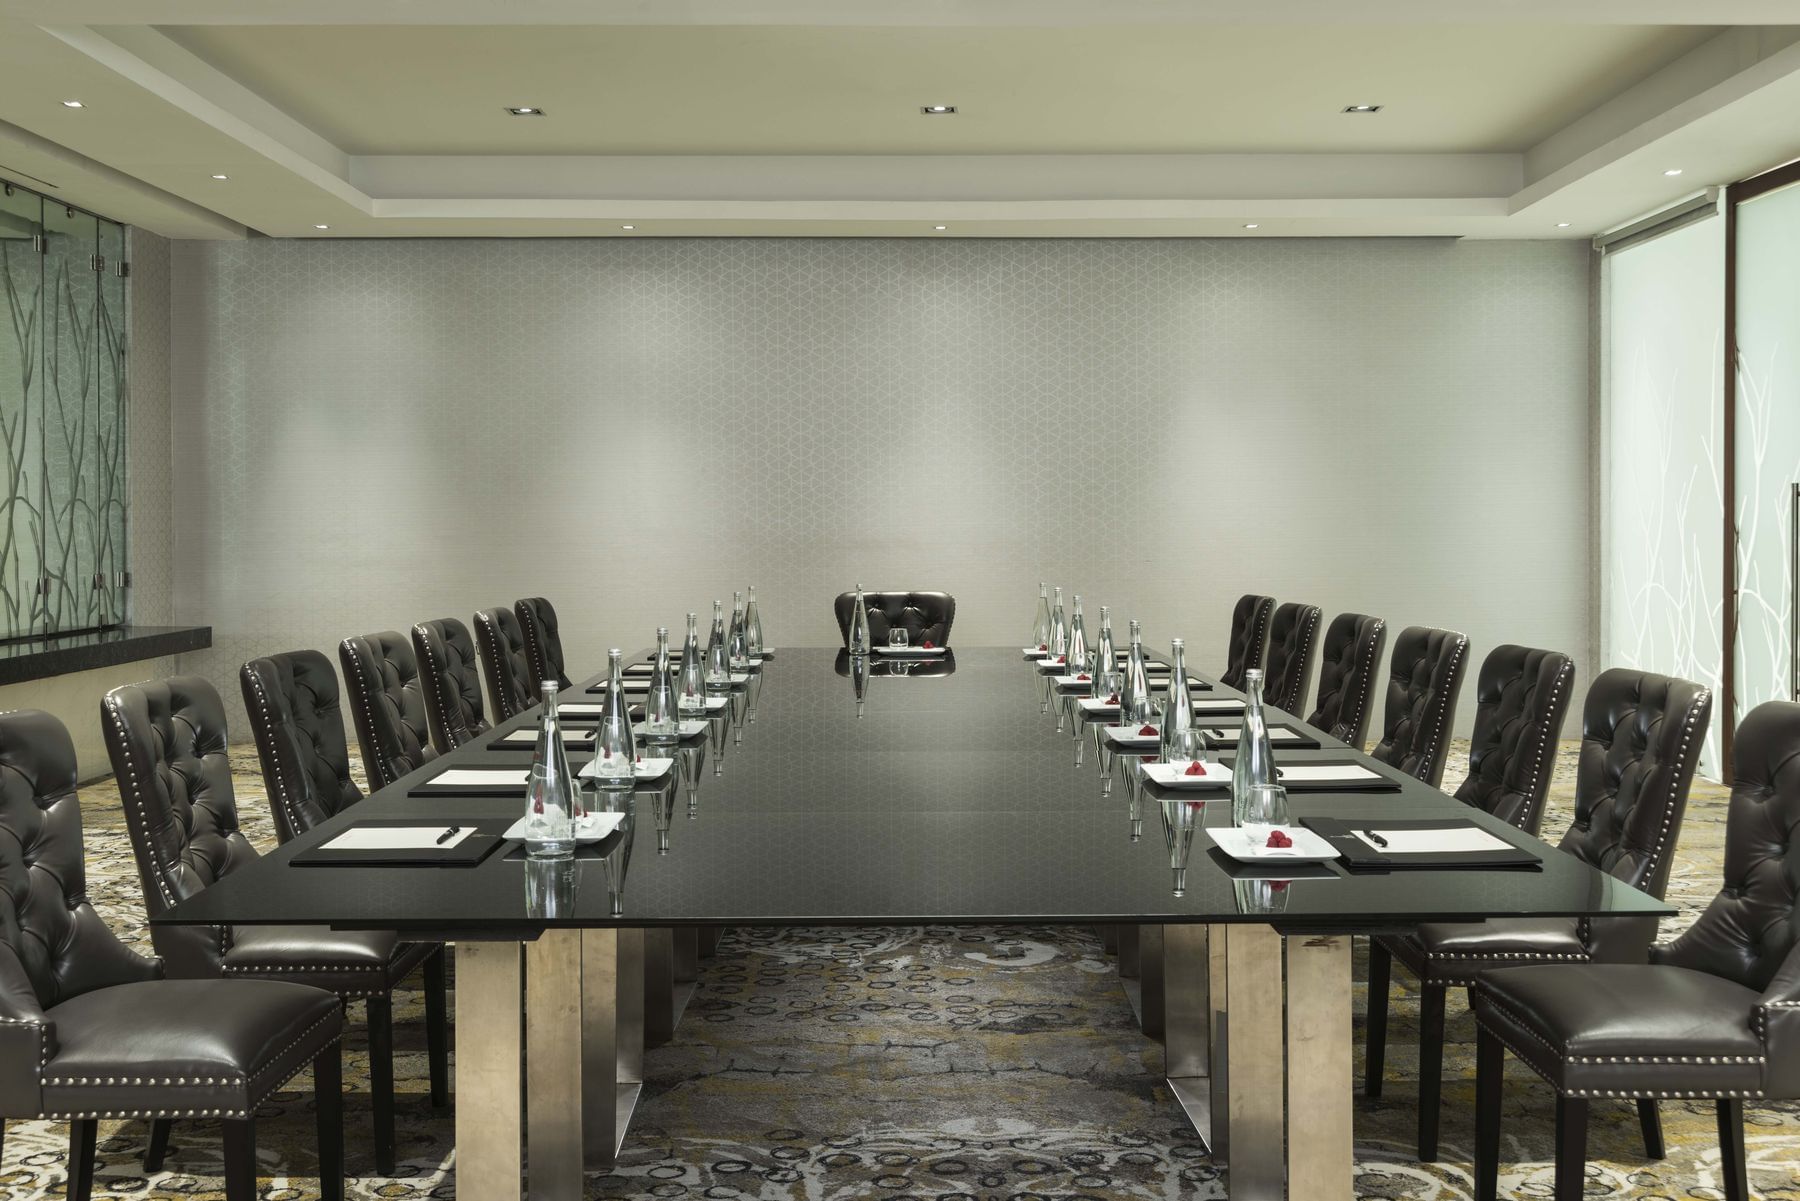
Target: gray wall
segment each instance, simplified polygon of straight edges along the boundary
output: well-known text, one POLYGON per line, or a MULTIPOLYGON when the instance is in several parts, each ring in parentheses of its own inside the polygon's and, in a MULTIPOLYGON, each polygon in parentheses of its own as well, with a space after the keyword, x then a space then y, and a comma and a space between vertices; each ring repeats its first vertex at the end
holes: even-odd
POLYGON ((595 668, 607 644, 637 645, 737 586, 757 584, 772 645, 833 644, 830 597, 848 586, 945 588, 958 596, 957 643, 1021 645, 1040 578, 1142 619, 1154 644, 1183 634, 1198 666, 1220 664, 1231 602, 1246 590, 1468 631, 1477 655, 1506 640, 1567 649, 1589 667, 1588 256, 1579 244, 1419 240, 1025 241, 1020 240, 195 241, 176 245, 173 266, 174 614, 215 625, 216 650, 184 659, 236 702, 235 666, 251 655, 338 639, 543 593, 558 604, 574 671, 595 668))

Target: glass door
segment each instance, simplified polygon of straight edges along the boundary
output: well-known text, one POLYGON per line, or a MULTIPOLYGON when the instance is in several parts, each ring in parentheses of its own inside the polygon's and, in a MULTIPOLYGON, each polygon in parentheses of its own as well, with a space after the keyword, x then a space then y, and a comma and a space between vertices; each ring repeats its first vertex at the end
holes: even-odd
POLYGON ((96 336, 100 382, 95 392, 95 463, 93 504, 96 588, 95 625, 121 624, 126 618, 128 453, 126 441, 128 328, 124 268, 126 252, 125 227, 102 219, 98 223, 99 260, 97 278, 96 336))
POLYGON ((0 496, 0 639, 30 634, 42 622, 41 561, 43 451, 40 414, 42 349, 42 266, 37 239, 42 232, 42 203, 38 195, 7 185, 0 196, 0 381, 0 454, 4 459, 4 492, 0 496))
POLYGON ((46 245, 43 257, 43 465, 45 529, 43 573, 48 591, 44 632, 90 627, 98 624, 96 493, 99 457, 95 429, 98 418, 99 346, 96 334, 98 287, 98 219, 88 214, 47 202, 44 217, 46 245))

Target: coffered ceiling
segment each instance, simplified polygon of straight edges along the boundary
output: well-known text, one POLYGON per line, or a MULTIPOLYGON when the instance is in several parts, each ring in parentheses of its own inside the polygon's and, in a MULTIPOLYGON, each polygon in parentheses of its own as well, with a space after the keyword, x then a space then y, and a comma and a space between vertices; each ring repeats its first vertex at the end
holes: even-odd
POLYGON ((786 234, 959 236, 1416 235, 1495 237, 1585 237, 1702 190, 1800 155, 1800 23, 1800 3, 1720 0, 1699 7, 1660 0, 1515 0, 1497 24, 1490 4, 1368 0, 1354 10, 1313 0, 1109 0, 946 0, 902 7, 870 0, 695 0, 676 6, 629 0, 439 0, 0 0, 0 175, 173 236, 421 236, 786 234), (928 104, 955 105, 954 115, 924 116, 928 104))

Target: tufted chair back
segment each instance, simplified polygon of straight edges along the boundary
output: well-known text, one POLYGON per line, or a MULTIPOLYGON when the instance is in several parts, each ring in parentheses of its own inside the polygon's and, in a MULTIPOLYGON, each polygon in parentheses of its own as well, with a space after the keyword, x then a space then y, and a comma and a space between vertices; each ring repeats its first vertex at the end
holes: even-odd
POLYGON ((483 677, 495 715, 495 724, 509 720, 537 703, 541 681, 532 679, 532 669, 523 633, 514 612, 503 607, 480 610, 474 615, 476 644, 483 677))
POLYGON ((1326 631, 1319 677, 1318 704, 1306 722, 1359 749, 1364 745, 1372 709, 1372 696, 1385 642, 1385 623, 1382 619, 1355 613, 1344 613, 1337 616, 1326 631))
POLYGON ((1708 689, 1684 680, 1636 670, 1615 668, 1602 673, 1589 690, 1583 714, 1583 741, 1579 755, 1574 820, 1558 845, 1582 860, 1659 899, 1664 894, 1698 756, 1708 728, 1712 699, 1708 689))
MULTIPOLYGON (((566 690, 572 685, 565 673, 565 664, 556 611, 546 598, 523 598, 515 602, 514 609, 524 641, 533 677, 540 685, 543 680, 556 680, 561 689, 566 690)), ((534 688, 532 696, 538 695, 534 688)))
POLYGON ((240 669, 240 684, 255 740, 279 840, 286 842, 362 799, 363 794, 352 779, 336 671, 326 656, 316 650, 306 649, 250 660, 240 669))
POLYGON ((487 730, 474 643, 467 627, 457 619, 449 618, 417 623, 410 632, 424 684, 424 699, 432 744, 440 754, 446 753, 487 730))
POLYGON ((1267 703, 1288 713, 1299 714, 1305 706, 1314 655, 1317 647, 1321 610, 1316 606, 1286 603, 1276 608, 1270 621, 1264 696, 1267 703))
POLYGON ((1471 741, 1470 772, 1454 796, 1534 835, 1538 832, 1551 777, 1556 745, 1569 704, 1575 673, 1571 660, 1561 653, 1503 644, 1485 658, 1477 680, 1477 712, 1471 741))
POLYGON ((1723 887, 1689 930, 1653 952, 1653 960, 1718 975, 1759 991, 1768 987, 1800 941, 1800 763, 1800 703, 1770 702, 1753 709, 1736 728, 1733 751, 1733 781, 1725 837, 1723 887))
POLYGON ((87 898, 83 830, 76 785, 76 757, 68 731, 57 718, 39 710, 0 712, 0 995, 23 989, 45 1008, 94 989, 156 977, 157 965, 126 948, 97 915, 87 898))
POLYGON ((1408 627, 1397 638, 1390 663, 1383 735, 1371 756, 1435 787, 1442 781, 1455 709, 1467 659, 1467 637, 1459 632, 1422 627, 1408 627))
POLYGON ((1262 668, 1274 603, 1274 597, 1246 595, 1239 599, 1234 608, 1227 648, 1227 666, 1220 676, 1220 682, 1231 688, 1243 689, 1247 670, 1262 668))
MULTIPOLYGON (((210 683, 200 677, 178 677, 115 688, 102 701, 103 732, 122 800, 148 915, 156 916, 257 858, 257 853, 240 829, 228 759, 227 734, 221 699, 210 683)), ((232 938, 227 927, 182 927, 153 925, 152 940, 171 977, 217 977, 232 938)))
MULTIPOLYGON (((948 646, 956 608, 955 599, 945 592, 865 592, 871 641, 875 645, 885 645, 891 628, 907 629, 912 644, 916 646, 928 639, 938 646, 948 646)), ((848 647, 849 631, 855 604, 855 592, 840 594, 833 605, 844 646, 848 647)))
POLYGON ((338 650, 353 711, 364 771, 372 791, 383 788, 437 756, 430 742, 423 683, 409 641, 396 631, 384 631, 343 640, 338 650))

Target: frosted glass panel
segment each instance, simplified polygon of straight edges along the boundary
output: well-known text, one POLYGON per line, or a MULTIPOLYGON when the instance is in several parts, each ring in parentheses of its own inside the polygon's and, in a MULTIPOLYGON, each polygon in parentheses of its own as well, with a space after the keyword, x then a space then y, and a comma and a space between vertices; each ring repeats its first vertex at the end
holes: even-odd
POLYGON ((1769 699, 1795 699, 1794 626, 1795 484, 1800 481, 1800 187, 1791 187, 1739 205, 1736 253, 1738 354, 1736 468, 1739 590, 1739 632, 1737 652, 1737 712, 1739 717, 1769 699))
MULTIPOLYGON (((1694 680, 1717 690, 1722 672, 1723 493, 1720 475, 1723 402, 1722 360, 1723 221, 1708 219, 1608 255, 1603 264, 1606 307, 1605 566, 1602 666, 1635 667, 1694 680)), ((1714 722, 1701 758, 1701 772, 1718 776, 1718 721, 1714 722)))
POLYGON ((43 445, 40 419, 42 272, 36 239, 41 232, 41 201, 37 195, 17 189, 0 194, 0 347, 0 455, 4 455, 4 487, 0 494, 0 639, 25 635, 40 623, 41 523, 43 480, 43 445))

